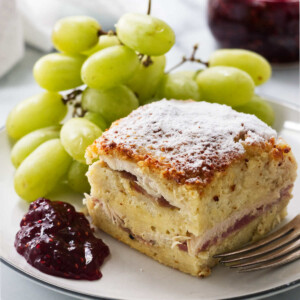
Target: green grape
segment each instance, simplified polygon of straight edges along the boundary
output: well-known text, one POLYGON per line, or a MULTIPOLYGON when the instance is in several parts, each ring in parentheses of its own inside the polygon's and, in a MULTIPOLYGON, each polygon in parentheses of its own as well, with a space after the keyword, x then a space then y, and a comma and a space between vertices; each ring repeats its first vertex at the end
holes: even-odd
POLYGON ((88 146, 93 143, 96 139, 102 135, 102 131, 93 123, 86 119, 82 118, 72 118, 65 123, 62 128, 60 136, 62 145, 72 158, 82 163, 85 163, 85 151, 88 146))
POLYGON ((87 112, 84 116, 84 118, 88 119, 88 120, 96 125, 103 131, 105 131, 108 127, 107 123, 101 114, 93 112, 87 112))
POLYGON ((127 87, 123 85, 119 85, 114 87, 110 89, 103 90, 87 88, 82 95, 82 105, 84 109, 101 114, 109 124, 114 121, 120 118, 127 116, 132 110, 136 109, 139 105, 138 101, 136 97, 132 91, 127 87))
POLYGON ((60 134, 60 130, 61 126, 52 126, 50 127, 42 128, 29 133, 21 138, 13 147, 11 153, 11 160, 13 164, 17 169, 24 159, 40 145, 46 141, 52 139, 59 138, 60 134))
POLYGON ((160 99, 164 98, 169 99, 174 99, 183 100, 192 99, 197 101, 201 100, 199 88, 195 80, 189 78, 187 75, 178 73, 169 73, 171 74, 166 74, 159 85, 156 96, 160 99))
POLYGON ((252 78, 255 84, 258 85, 262 84, 268 80, 271 76, 271 71, 272 73, 271 67, 269 63, 265 58, 258 54, 254 52, 248 50, 236 49, 221 49, 214 52, 211 56, 209 60, 209 66, 225 66, 234 67, 242 70, 249 74, 252 78))
POLYGON ((156 57, 152 57, 151 60, 154 62, 148 66, 143 66, 143 61, 140 63, 138 68, 134 74, 129 80, 126 85, 136 94, 139 100, 140 104, 144 104, 145 101, 149 99, 154 97, 158 85, 164 74, 164 70, 166 62, 165 56, 160 56, 156 57))
POLYGON ((90 191, 90 185, 87 179, 86 174, 88 170, 88 165, 75 161, 73 161, 70 168, 68 172, 68 185, 75 191, 79 193, 89 193, 90 191))
POLYGON ((163 21, 157 18, 147 15, 135 13, 127 13, 121 17, 116 25, 117 34, 122 43, 123 43, 130 48, 140 53, 152 56, 159 56, 164 54, 168 52, 175 43, 175 35, 173 31, 170 26, 163 21))
POLYGON ((63 18, 56 22, 52 34, 52 41, 56 49, 60 51, 73 54, 77 54, 87 50, 93 47, 97 44, 98 40, 98 32, 101 28, 100 24, 94 19, 90 17, 86 16, 72 16, 63 18))
POLYGON ((33 70, 33 74, 36 81, 41 87, 47 90, 52 91, 61 91, 71 89, 76 87, 82 84, 81 76, 80 74, 82 65, 86 57, 81 55, 72 55, 61 53, 54 53, 43 56, 35 63, 33 70))
POLYGON ((194 70, 187 70, 177 71, 176 74, 179 74, 187 76, 189 79, 196 80, 196 78, 200 72, 204 71, 200 69, 201 70, 192 71, 194 70))
POLYGON ((86 51, 82 52, 82 54, 89 56, 90 56, 95 53, 106 48, 111 47, 116 45, 120 45, 120 42, 117 36, 113 35, 103 35, 101 36, 100 36, 97 44, 92 48, 86 51))
POLYGON ((216 67, 211 67, 203 71, 196 77, 196 81, 200 88, 202 99, 209 102, 215 102, 232 106, 242 105, 250 101, 254 94, 254 90, 255 86, 253 81, 251 77, 245 72, 239 69, 231 67, 224 67, 218 66, 216 67))
POLYGON ((64 118, 67 112, 67 106, 63 104, 61 95, 57 93, 53 92, 43 92, 43 93, 33 96, 19 103, 9 114, 6 122, 6 126, 8 135, 14 139, 18 139, 32 131, 41 128, 54 125, 58 125, 60 121, 64 118))
POLYGON ((134 51, 125 46, 118 45, 116 46, 112 46, 97 52, 89 57, 87 59, 83 65, 81 71, 82 79, 89 87, 94 88, 109 88, 119 84, 127 81, 134 73, 138 66, 139 62, 138 57, 134 51))
POLYGON ((24 160, 16 171, 14 179, 14 185, 16 193, 22 198, 28 201, 33 201, 40 197, 46 196, 57 184, 66 173, 67 173, 72 161, 71 157, 67 153, 64 149, 59 139, 53 139, 45 142, 39 146, 30 154, 24 160))
POLYGON ((264 122, 270 126, 273 125, 275 117, 274 112, 272 108, 269 103, 267 103, 265 99, 262 98, 257 95, 255 95, 249 102, 244 105, 235 107, 235 110, 246 113, 255 115, 264 122))

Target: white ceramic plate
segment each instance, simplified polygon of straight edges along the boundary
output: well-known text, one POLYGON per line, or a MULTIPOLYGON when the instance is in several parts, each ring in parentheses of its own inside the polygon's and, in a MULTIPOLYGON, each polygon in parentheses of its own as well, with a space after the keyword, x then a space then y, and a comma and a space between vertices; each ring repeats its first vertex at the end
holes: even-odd
MULTIPOLYGON (((29 204, 19 198, 14 191, 13 184, 14 169, 10 161, 10 144, 4 129, 0 134, 0 186, 2 207, 0 212, 1 228, 1 259, 8 265, 41 284, 65 293, 71 294, 76 297, 92 298, 93 299, 98 297, 120 299, 173 299, 214 299, 239 297, 257 298, 276 293, 300 285, 300 260, 279 268, 246 274, 240 274, 220 266, 214 268, 211 276, 205 279, 195 278, 164 266, 138 252, 102 233, 97 233, 110 248, 112 254, 102 267, 103 279, 96 281, 78 281, 64 279, 47 275, 30 266, 14 249, 14 237, 19 228, 19 222, 27 210, 29 204)), ((296 108, 272 102, 276 115, 276 122, 275 127, 291 146, 298 162, 300 162, 300 112, 296 108), (288 120, 293 122, 284 122, 288 120)), ((289 205, 287 222, 300 212, 300 177, 298 177, 294 190, 294 197, 289 205)), ((51 200, 60 200, 72 202, 79 209, 81 205, 81 197, 69 191, 51 196, 51 200)))

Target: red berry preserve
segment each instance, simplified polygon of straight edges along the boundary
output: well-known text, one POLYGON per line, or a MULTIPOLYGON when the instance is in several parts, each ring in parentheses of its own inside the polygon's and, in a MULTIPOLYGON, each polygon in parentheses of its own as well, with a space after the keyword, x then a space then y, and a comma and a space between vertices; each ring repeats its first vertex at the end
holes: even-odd
POLYGON ((41 198, 30 204, 28 212, 22 219, 20 224, 21 228, 16 235, 15 242, 15 247, 18 253, 24 256, 28 263, 42 272, 52 275, 72 279, 78 279, 95 280, 101 278, 102 275, 99 269, 105 259, 109 254, 109 248, 99 239, 95 237, 88 221, 83 213, 76 212, 74 207, 67 203, 59 201, 51 201, 45 198, 41 198))
POLYGON ((242 48, 251 50, 259 53, 272 62, 283 63, 295 62, 299 61, 299 0, 209 0, 208 9, 208 18, 209 26, 214 36, 223 48, 242 48))

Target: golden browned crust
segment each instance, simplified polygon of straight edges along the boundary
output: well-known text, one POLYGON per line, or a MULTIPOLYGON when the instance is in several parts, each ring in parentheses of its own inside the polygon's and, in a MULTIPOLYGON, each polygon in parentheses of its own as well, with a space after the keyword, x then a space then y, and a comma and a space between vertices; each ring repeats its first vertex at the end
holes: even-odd
POLYGON ((290 151, 290 147, 282 140, 276 140, 276 132, 254 116, 236 112, 227 106, 203 102, 171 101, 164 100, 141 107, 133 112, 127 117, 113 123, 110 129, 106 132, 87 149, 87 159, 91 161, 105 155, 117 157, 124 160, 128 160, 157 172, 166 178, 175 181, 179 184, 193 184, 204 187, 211 182, 216 173, 223 172, 237 160, 245 159, 252 153, 259 155, 263 152, 267 152, 276 160, 281 160, 290 151))

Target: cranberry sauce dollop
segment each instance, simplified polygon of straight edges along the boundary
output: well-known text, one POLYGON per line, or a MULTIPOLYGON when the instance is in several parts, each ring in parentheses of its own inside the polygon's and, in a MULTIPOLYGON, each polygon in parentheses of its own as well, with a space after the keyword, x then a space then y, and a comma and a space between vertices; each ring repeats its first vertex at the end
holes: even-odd
POLYGON ((208 18, 209 26, 214 36, 218 41, 221 47, 228 48, 245 48, 260 53, 272 62, 277 62, 281 63, 290 62, 297 62, 299 59, 299 0, 209 0, 208 9, 208 18))
POLYGON ((20 223, 21 228, 16 235, 15 246, 17 252, 24 256, 28 263, 42 272, 52 275, 72 279, 80 279, 95 280, 101 278, 102 275, 99 269, 105 259, 109 254, 109 248, 99 239, 95 237, 88 221, 85 217, 83 213, 76 212, 74 207, 68 203, 57 201, 51 201, 45 198, 41 198, 30 204, 29 210, 20 223))

